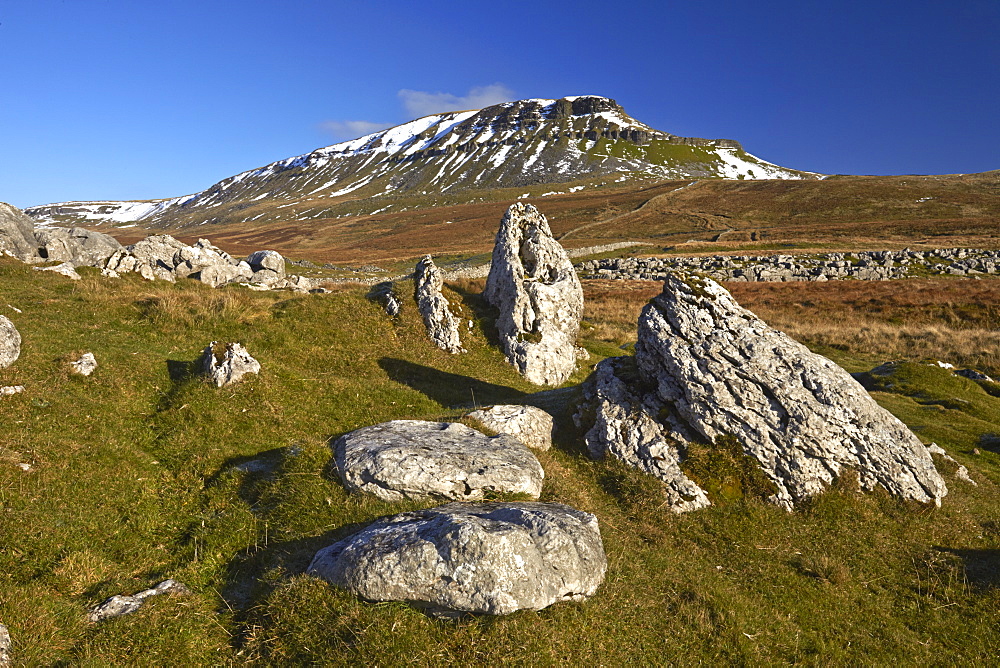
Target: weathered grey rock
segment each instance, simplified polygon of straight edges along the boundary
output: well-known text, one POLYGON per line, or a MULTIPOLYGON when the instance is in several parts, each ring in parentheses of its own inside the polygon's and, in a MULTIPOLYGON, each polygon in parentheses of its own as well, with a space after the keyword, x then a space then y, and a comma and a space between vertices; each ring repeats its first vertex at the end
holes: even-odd
POLYGON ((95 357, 93 353, 87 352, 82 355, 79 359, 71 363, 70 366, 72 372, 84 376, 90 376, 96 369, 98 365, 95 357))
POLYGON ((264 285, 269 288, 279 287, 279 283, 284 281, 284 278, 276 272, 269 269, 260 269, 255 271, 254 271, 250 279, 251 283, 260 284, 264 285))
POLYGON ((250 280, 252 275, 245 263, 241 263, 242 266, 225 263, 211 265, 201 267, 187 275, 191 278, 193 273, 203 283, 214 288, 230 283, 250 280), (242 269, 246 266, 246 270, 242 269))
POLYGON ((118 241, 109 235, 82 228, 42 228, 34 231, 34 236, 39 247, 39 255, 46 260, 53 261, 67 262, 77 267, 82 266, 104 267, 111 256, 123 247, 118 241))
POLYGON ((172 272, 175 266, 174 257, 178 250, 190 247, 168 235, 153 235, 127 247, 128 252, 141 263, 153 267, 157 267, 172 272))
POLYGON ((552 235, 545 217, 534 207, 519 202, 512 205, 505 214, 496 237, 491 267, 484 292, 485 299, 499 310, 497 324, 502 349, 508 360, 531 382, 544 385, 558 385, 568 379, 576 367, 576 343, 583 306, 583 291, 569 257, 552 235))
POLYGON ((20 385, 14 386, 0 386, 0 397, 6 397, 21 393, 25 390, 24 386, 20 385))
POLYGON ((505 435, 489 437, 463 424, 409 420, 396 420, 363 428, 342 436, 333 445, 336 466, 347 489, 368 492, 389 501, 432 496, 451 499, 482 500, 490 492, 520 493, 539 498, 545 473, 534 455, 518 439, 505 435))
POLYGON ((223 387, 239 382, 246 374, 258 374, 262 366, 255 360, 240 343, 226 343, 224 348, 217 342, 213 341, 203 352, 202 359, 202 370, 217 387, 223 387))
POLYGON ((415 296, 417 307, 426 327, 430 338, 436 346, 452 354, 464 352, 459 335, 459 319, 450 312, 449 303, 442 293, 443 280, 440 272, 434 263, 431 255, 426 255, 416 264, 415 275, 415 296))
POLYGON ((939 455, 945 460, 958 466, 954 474, 956 478, 977 487, 978 483, 970 476, 967 466, 961 465, 942 448, 935 443, 930 443, 927 447, 928 451, 933 455, 939 455))
POLYGON ((6 368, 15 362, 20 355, 21 337, 14 325, 6 316, 0 315, 0 368, 6 368))
POLYGON ((120 249, 111 255, 102 269, 102 275, 117 278, 124 273, 131 272, 136 270, 138 261, 130 252, 125 249, 120 249))
POLYGON ((188 246, 168 235, 153 235, 114 253, 107 261, 103 273, 109 276, 115 276, 131 271, 138 273, 147 280, 165 280, 171 282, 176 281, 174 258, 178 251, 188 246))
POLYGON ((172 579, 168 579, 149 589, 144 590, 133 595, 114 595, 89 611, 87 617, 91 623, 96 623, 137 611, 148 597, 164 594, 185 595, 190 593, 189 589, 183 584, 172 579))
POLYGON ((668 275, 663 292, 642 309, 635 355, 641 381, 648 385, 655 400, 670 408, 660 422, 673 432, 689 431, 710 443, 723 436, 735 437, 746 453, 756 459, 778 490, 772 500, 789 509, 800 500, 823 491, 847 467, 857 472, 863 490, 881 486, 897 496, 938 505, 948 491, 925 446, 899 420, 880 407, 846 371, 766 324, 755 315, 739 306, 728 292, 712 280, 668 275))
POLYGON ((38 245, 34 237, 34 220, 17 208, 9 204, 0 202, 0 255, 5 253, 24 262, 37 262, 41 259, 38 253, 38 245))
POLYGON ((398 316, 401 310, 402 305, 394 290, 394 286, 392 282, 387 281, 375 285, 366 297, 381 304, 388 315, 394 318, 398 316))
POLYGON ((45 271, 57 273, 73 280, 81 280, 81 276, 75 269, 74 265, 70 262, 62 262, 61 264, 53 266, 43 267, 34 267, 34 270, 39 271, 45 271))
POLYGON ((286 275, 285 282, 285 287, 299 293, 322 292, 327 291, 322 287, 322 283, 328 282, 324 279, 318 279, 297 275, 286 275))
POLYGON ((0 668, 4 668, 13 665, 12 646, 12 640, 8 629, 6 625, 0 623, 0 668))
POLYGON ((185 246, 177 250, 172 259, 174 275, 178 278, 189 278, 196 279, 214 288, 230 283, 251 280, 254 272, 245 261, 237 261, 224 251, 213 245, 206 239, 200 239, 194 246, 185 246))
POLYGON ((491 407, 474 411, 466 416, 478 421, 491 430, 516 437, 527 447, 537 450, 546 450, 551 449, 554 424, 552 416, 543 410, 534 406, 514 405, 496 405, 491 407))
POLYGON ((205 239, 200 239, 194 246, 189 246, 168 235, 153 235, 124 248, 111 236, 81 228, 52 228, 32 229, 33 220, 12 207, 0 203, 0 250, 27 262, 38 262, 46 259, 63 261, 59 266, 40 269, 60 273, 75 280, 80 278, 74 268, 81 266, 101 267, 103 276, 118 278, 125 273, 136 272, 148 280, 165 280, 174 283, 178 277, 197 279, 213 288, 230 283, 248 281, 265 289, 287 288, 301 292, 315 291, 320 281, 302 276, 286 276, 283 257, 275 251, 259 251, 252 254, 253 268, 247 261, 237 260, 205 239))
POLYGON ((285 278, 285 262, 283 256, 276 251, 270 250, 262 250, 254 252, 246 258, 246 262, 250 265, 255 274, 263 270, 267 270, 273 272, 279 278, 285 278))
POLYGON ((132 613, 138 610, 142 605, 142 600, 130 595, 114 595, 106 600, 102 603, 89 611, 88 616, 88 621, 95 623, 108 619, 132 613))
POLYGON ((959 369, 954 371, 955 374, 972 380, 995 382, 990 376, 974 369, 959 369))
POLYGON ((663 481, 667 504, 673 512, 688 512, 709 506, 710 502, 706 492, 680 469, 685 442, 691 438, 690 432, 665 426, 660 420, 666 408, 655 394, 643 395, 636 387, 638 381, 634 358, 628 357, 605 359, 597 365, 595 372, 584 385, 583 409, 573 417, 580 427, 592 425, 585 435, 585 441, 591 456, 596 459, 612 456, 663 481))
POLYGON ((228 263, 233 265, 237 265, 246 261, 242 260, 238 260, 220 248, 214 245, 208 239, 200 238, 192 247, 208 251, 218 256, 228 263))
POLYGON ((452 503, 435 508, 382 518, 360 532, 319 551, 307 571, 370 601, 405 601, 438 610, 505 615, 520 610, 539 610, 559 601, 581 601, 593 595, 603 581, 607 564, 597 520, 593 515, 560 504, 526 503, 452 503))

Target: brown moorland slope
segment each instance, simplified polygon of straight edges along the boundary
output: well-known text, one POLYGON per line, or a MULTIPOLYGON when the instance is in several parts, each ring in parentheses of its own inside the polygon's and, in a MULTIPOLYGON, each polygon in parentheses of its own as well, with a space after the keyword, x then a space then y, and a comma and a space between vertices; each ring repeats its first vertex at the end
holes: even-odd
MULTIPOLYGON (((821 180, 793 181, 745 181, 723 180, 666 181, 613 188, 609 186, 541 198, 544 188, 536 188, 527 199, 546 213, 554 232, 567 247, 580 247, 626 240, 643 241, 683 252, 794 248, 888 248, 908 246, 948 247, 955 246, 1000 247, 1000 170, 978 174, 927 176, 839 176, 821 180)), ((491 191, 468 202, 418 208, 404 212, 297 221, 290 212, 287 221, 262 227, 247 224, 199 226, 197 236, 209 236, 214 242, 237 253, 267 246, 289 255, 323 262, 356 263, 409 259, 427 252, 460 256, 489 252, 499 219, 507 206, 530 189, 491 191)), ((154 230, 106 230, 126 243, 154 230)), ((196 239, 189 229, 154 231, 172 233, 184 240, 196 239)))

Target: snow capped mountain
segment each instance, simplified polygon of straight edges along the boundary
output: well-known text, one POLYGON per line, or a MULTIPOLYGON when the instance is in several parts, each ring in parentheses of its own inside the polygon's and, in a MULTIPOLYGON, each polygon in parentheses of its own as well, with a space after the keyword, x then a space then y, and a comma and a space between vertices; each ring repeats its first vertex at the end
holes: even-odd
POLYGON ((264 222, 333 216, 330 206, 338 202, 410 194, 439 194, 564 182, 620 174, 619 181, 631 178, 704 178, 763 179, 814 178, 815 174, 782 168, 744 152, 738 141, 679 137, 654 129, 628 116, 615 101, 597 95, 557 99, 531 99, 495 105, 484 109, 431 115, 386 130, 322 148, 229 177, 201 192, 177 198, 139 202, 76 202, 32 207, 26 211, 44 224, 136 224, 176 227, 209 223, 264 222))

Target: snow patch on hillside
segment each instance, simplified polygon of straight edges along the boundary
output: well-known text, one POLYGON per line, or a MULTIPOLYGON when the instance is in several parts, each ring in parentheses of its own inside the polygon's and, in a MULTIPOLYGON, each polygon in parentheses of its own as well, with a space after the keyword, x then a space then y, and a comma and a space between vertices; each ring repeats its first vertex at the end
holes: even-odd
POLYGON ((803 178, 803 176, 744 152, 742 153, 750 161, 739 156, 737 149, 729 148, 718 148, 717 151, 721 161, 720 177, 730 179, 736 179, 741 178, 753 180, 771 179, 798 180, 803 178))

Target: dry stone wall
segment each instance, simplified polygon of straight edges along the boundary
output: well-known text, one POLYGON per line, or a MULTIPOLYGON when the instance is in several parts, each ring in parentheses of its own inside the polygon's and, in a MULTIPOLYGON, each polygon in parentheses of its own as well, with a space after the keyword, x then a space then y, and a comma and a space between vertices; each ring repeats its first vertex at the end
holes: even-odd
POLYGON ((821 281, 850 279, 861 280, 890 280, 932 275, 974 276, 1000 274, 1000 251, 964 248, 952 248, 923 251, 908 250, 806 255, 781 254, 766 256, 721 256, 646 258, 614 258, 581 262, 575 267, 582 277, 624 280, 664 280, 670 271, 695 271, 719 281, 774 282, 821 281))

